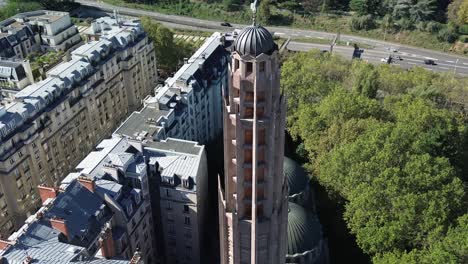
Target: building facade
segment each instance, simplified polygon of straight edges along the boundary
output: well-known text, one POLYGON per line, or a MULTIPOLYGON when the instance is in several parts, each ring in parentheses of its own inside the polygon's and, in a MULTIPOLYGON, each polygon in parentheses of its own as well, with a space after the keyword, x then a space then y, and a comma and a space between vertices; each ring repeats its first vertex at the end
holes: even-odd
MULTIPOLYGON (((122 234, 131 231, 119 225, 119 215, 112 209, 114 205, 106 200, 103 195, 110 190, 107 183, 96 181, 86 177, 78 177, 61 186, 61 189, 42 186, 38 187, 43 202, 43 206, 33 215, 28 218, 23 226, 6 240, 0 240, 0 257, 3 263, 7 264, 20 263, 101 263, 118 264, 131 263, 131 259, 137 263, 144 263, 140 251, 135 251, 129 256, 122 253, 132 250, 128 247, 121 248, 122 234)), ((122 201, 130 196, 134 204, 140 208, 143 204, 145 199, 138 196, 140 192, 130 187, 128 192, 121 191, 121 196, 126 197, 122 201)), ((113 190, 120 190, 119 186, 112 185, 113 190)))
POLYGON ((66 12, 62 12, 46 10, 39 10, 37 11, 28 12, 18 14, 13 17, 0 22, 0 57, 9 58, 25 59, 30 54, 34 52, 43 52, 51 50, 56 51, 65 51, 82 41, 77 28, 71 21, 69 14, 66 12))
POLYGON ((148 263, 156 263, 155 244, 151 206, 149 181, 147 171, 147 163, 141 149, 141 145, 137 143, 133 144, 124 139, 113 138, 104 140, 96 147, 96 151, 90 153, 76 166, 76 171, 69 174, 61 183, 60 188, 65 189, 70 183, 77 179, 81 182, 88 182, 88 186, 106 203, 113 215, 113 244, 115 248, 115 255, 129 260, 135 251, 139 251, 143 259, 148 263))
POLYGON ((29 61, 25 60, 2 59, 0 62, 0 105, 4 105, 12 103, 14 100, 14 95, 21 90, 31 84, 34 83, 34 79, 29 61))
POLYGON ((230 42, 226 35, 219 33, 215 33, 209 37, 190 59, 186 60, 183 66, 177 71, 173 77, 167 79, 164 86, 158 86, 155 90, 155 95, 145 99, 145 106, 139 111, 133 113, 114 133, 127 138, 141 140, 145 139, 156 141, 165 139, 169 137, 195 141, 204 144, 216 138, 222 132, 222 122, 221 91, 227 87, 227 67, 229 60, 226 48, 230 42))
POLYGON ((140 107, 142 99, 150 93, 157 80, 156 61, 153 44, 143 31, 138 21, 117 21, 111 18, 102 18, 108 25, 107 33, 98 40, 88 42, 72 52, 71 59, 50 70, 46 79, 28 86, 16 94, 13 103, 0 108, 0 234, 6 236, 21 226, 24 219, 37 209, 40 204, 38 194, 33 187, 42 184, 52 186, 58 183, 93 149, 94 145, 110 134, 130 112, 140 107))
POLYGON ((208 176, 206 156, 204 147, 192 141, 169 138, 160 142, 147 142, 144 146, 144 152, 148 159, 150 181, 154 217, 159 219, 159 230, 162 249, 165 253, 165 264, 193 264, 206 263, 202 257, 206 255, 203 240, 206 233, 207 200, 208 176))
POLYGON ((287 185, 283 172, 284 137, 286 102, 280 91, 278 51, 270 33, 264 27, 253 25, 242 30, 235 41, 230 68, 229 87, 223 91, 224 103, 224 182, 219 182, 219 210, 221 263, 281 264, 285 263, 286 247, 288 202, 287 185))

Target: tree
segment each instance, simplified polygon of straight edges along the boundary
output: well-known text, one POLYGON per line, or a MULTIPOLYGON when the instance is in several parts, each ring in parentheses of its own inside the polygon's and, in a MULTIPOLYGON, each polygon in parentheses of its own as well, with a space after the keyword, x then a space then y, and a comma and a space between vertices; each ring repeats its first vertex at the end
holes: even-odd
POLYGON ((32 1, 11 0, 7 2, 7 3, 4 7, 0 9, 0 18, 3 20, 10 17, 15 15, 18 13, 25 12, 42 9, 44 8, 40 3, 32 1))
POLYGON ((148 17, 144 17, 141 19, 143 28, 147 33, 150 39, 154 42, 156 57, 158 61, 158 66, 162 69, 169 72, 175 71, 178 65, 179 61, 184 58, 180 56, 187 56, 187 49, 189 46, 183 44, 179 44, 174 42, 173 32, 169 29, 158 23, 148 17))
POLYGON ((282 74, 282 87, 288 99, 288 130, 293 138, 300 143, 299 153, 308 160, 305 166, 332 197, 344 203, 344 218, 351 232, 355 235, 360 248, 371 256, 376 263, 465 263, 467 254, 466 234, 457 236, 457 232, 464 231, 456 226, 456 219, 468 211, 465 191, 466 159, 467 129, 458 112, 439 108, 431 100, 437 97, 437 103, 446 96, 454 98, 460 97, 453 87, 466 90, 466 80, 461 82, 449 76, 433 73, 417 68, 407 71, 386 65, 373 66, 361 61, 349 62, 340 60, 331 55, 311 52, 291 56, 284 64, 282 74), (375 100, 372 96, 377 89, 386 96, 384 100, 375 100), (444 247, 438 241, 442 241, 448 246, 444 247))
POLYGON ((422 263, 432 264, 461 263, 468 263, 468 213, 458 218, 457 224, 449 229, 446 235, 436 240, 428 246, 422 249, 415 249, 408 252, 395 251, 393 252, 377 255, 373 260, 374 263, 379 264, 388 264, 399 263, 418 264, 422 263))
POLYGON ((360 15, 373 15, 377 14, 380 10, 380 7, 381 1, 377 0, 351 0, 350 5, 351 10, 355 11, 360 15))
POLYGON ((457 12, 457 20, 459 24, 468 24, 468 1, 465 0, 461 5, 458 11, 457 12))
POLYGON ((409 11, 410 15, 410 20, 416 23, 424 21, 428 21, 433 19, 436 13, 437 9, 437 1, 435 0, 418 0, 412 7, 409 11))
POLYGON ((270 23, 271 17, 271 12, 270 7, 271 3, 270 0, 262 0, 264 1, 260 1, 260 4, 258 8, 257 14, 257 18, 258 23, 265 25, 267 25, 270 23))
POLYGON ((458 18, 458 14, 457 14, 460 9, 460 7, 464 1, 465 0, 453 0, 449 5, 447 9, 447 16, 448 20, 455 23, 459 23, 458 18))
POLYGON ((378 72, 372 64, 358 62, 354 63, 351 71, 352 81, 352 89, 358 93, 371 98, 375 98, 377 93, 378 85, 378 72))
POLYGON ((242 0, 223 0, 223 3, 227 11, 236 11, 241 9, 242 5, 242 0))

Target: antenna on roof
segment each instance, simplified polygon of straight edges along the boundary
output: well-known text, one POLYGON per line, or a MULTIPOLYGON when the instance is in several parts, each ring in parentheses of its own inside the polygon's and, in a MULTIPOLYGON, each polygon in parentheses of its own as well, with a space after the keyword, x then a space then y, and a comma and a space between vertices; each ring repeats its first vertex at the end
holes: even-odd
POLYGON ((252 3, 251 3, 250 7, 253 13, 252 16, 252 20, 254 27, 256 24, 256 16, 258 4, 258 0, 256 0, 252 3))

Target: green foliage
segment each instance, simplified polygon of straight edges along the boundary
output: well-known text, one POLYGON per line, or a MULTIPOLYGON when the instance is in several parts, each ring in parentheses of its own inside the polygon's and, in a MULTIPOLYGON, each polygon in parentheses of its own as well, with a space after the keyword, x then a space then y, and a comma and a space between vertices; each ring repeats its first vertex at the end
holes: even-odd
POLYGON ((271 14, 270 6, 271 4, 270 0, 262 0, 264 1, 260 1, 260 4, 258 8, 257 15, 257 22, 263 25, 267 25, 270 23, 272 15, 271 14))
POLYGON ((360 30, 370 30, 375 28, 376 27, 375 20, 371 15, 363 15, 365 16, 354 17, 352 18, 350 26, 351 28, 351 30, 359 31, 360 30))
POLYGON ((350 6, 351 10, 355 11, 360 15, 362 16, 371 14, 372 15, 376 15, 380 11, 381 5, 381 1, 377 0, 351 0, 350 2, 350 6))
POLYGON ((9 0, 5 6, 0 9, 0 19, 3 20, 10 17, 15 15, 18 13, 36 10, 42 9, 43 7, 38 1, 10 0, 9 0))
POLYGON ((467 250, 466 219, 456 224, 456 218, 467 211, 465 187, 462 176, 466 172, 465 163, 467 130, 457 112, 438 108, 433 101, 451 97, 454 87, 466 90, 466 80, 456 80, 448 76, 433 73, 417 68, 411 71, 406 71, 387 65, 373 66, 361 61, 350 62, 342 61, 330 55, 311 52, 307 54, 292 55, 284 64, 282 74, 282 87, 288 98, 288 129, 293 138, 301 142, 297 153, 308 159, 307 167, 318 181, 328 190, 330 195, 337 195, 345 201, 344 217, 350 230, 356 237, 358 244, 364 252, 373 256, 375 263, 466 263, 467 250), (378 91, 386 96, 384 100, 373 99, 378 91), (328 71, 334 66, 338 67, 338 71, 328 71))
POLYGON ((242 2, 244 1, 238 0, 223 0, 223 3, 225 7, 228 11, 237 11, 242 9, 242 2))
POLYGON ((441 23, 433 21, 430 22, 426 24, 426 29, 424 29, 428 32, 433 33, 437 33, 441 28, 442 30, 443 26, 441 23))
POLYGON ((455 28, 451 27, 444 27, 438 32, 437 37, 439 40, 444 41, 451 43, 453 43, 457 40, 458 36, 457 31, 455 28))
POLYGON ((428 247, 421 249, 415 249, 408 252, 403 252, 399 251, 382 254, 377 255, 373 260, 374 263, 379 264, 407 263, 410 264, 425 264, 468 263, 468 214, 465 214, 458 219, 457 224, 451 227, 445 236, 443 236, 428 247))
POLYGON ((367 97, 371 98, 375 98, 377 93, 378 85, 378 72, 372 64, 367 64, 356 62, 358 63, 354 63, 351 72, 351 78, 353 79, 352 84, 352 90, 367 97))
POLYGON ((143 28, 154 43, 156 56, 160 68, 168 72, 176 71, 177 67, 184 57, 188 57, 196 48, 188 43, 182 42, 174 42, 173 32, 171 30, 148 17, 144 17, 141 19, 143 28))

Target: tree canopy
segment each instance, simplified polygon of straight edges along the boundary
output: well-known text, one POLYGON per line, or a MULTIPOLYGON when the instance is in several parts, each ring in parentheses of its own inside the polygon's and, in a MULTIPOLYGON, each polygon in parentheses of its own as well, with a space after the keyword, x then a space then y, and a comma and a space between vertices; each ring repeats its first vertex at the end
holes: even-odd
POLYGON ((147 33, 150 39, 154 42, 156 57, 158 61, 158 67, 163 70, 169 72, 175 71, 180 63, 186 58, 190 57, 192 53, 196 50, 196 47, 187 42, 175 42, 174 39, 173 32, 166 27, 148 17, 142 17, 141 21, 144 29, 147 33))
POLYGON ((424 72, 418 69, 408 72, 395 67, 371 65, 361 61, 350 63, 331 55, 312 52, 294 55, 283 64, 282 87, 288 98, 288 130, 293 137, 301 142, 302 151, 308 161, 306 165, 315 179, 333 195, 344 202, 344 218, 351 233, 355 235, 359 247, 366 253, 374 257, 375 263, 429 263, 431 259, 454 263, 468 256, 466 237, 457 235, 454 230, 466 230, 466 213, 468 209, 463 174, 467 172, 463 165, 467 150, 467 129, 461 113, 440 107, 439 100, 450 100, 450 94, 442 84, 443 80, 460 89, 466 89, 465 80, 454 80, 449 76, 424 72), (439 244, 443 240, 460 245, 452 249, 439 244))

